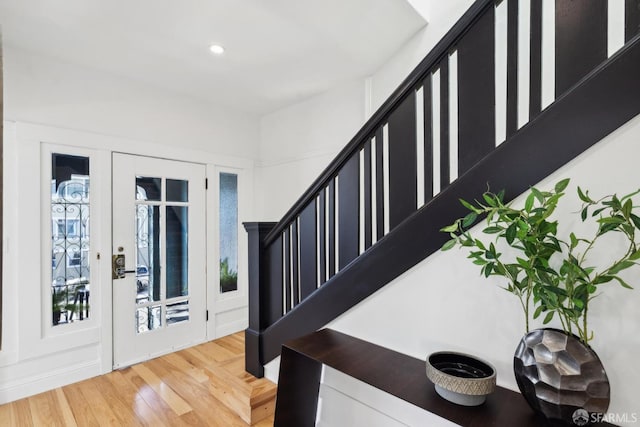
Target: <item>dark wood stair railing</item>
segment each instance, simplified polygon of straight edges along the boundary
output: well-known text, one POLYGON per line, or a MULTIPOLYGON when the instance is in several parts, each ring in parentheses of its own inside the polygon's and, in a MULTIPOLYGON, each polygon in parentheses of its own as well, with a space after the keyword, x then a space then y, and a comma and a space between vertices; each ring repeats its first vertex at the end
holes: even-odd
MULTIPOLYGON (((606 50, 607 26, 600 10, 590 2, 556 0, 556 58, 580 56, 573 61, 555 60, 556 100, 540 112, 542 85, 542 14, 538 2, 531 2, 530 106, 528 123, 517 129, 517 44, 508 43, 506 51, 507 98, 505 120, 506 142, 496 141, 495 74, 495 37, 496 5, 502 1, 477 0, 374 115, 278 223, 246 223, 249 239, 249 327, 246 333, 247 370, 255 376, 263 376, 263 365, 279 355, 282 343, 323 326, 437 250, 446 237, 439 229, 464 213, 457 198, 474 198, 489 186, 506 191, 507 198, 515 197, 640 113, 640 46, 637 34, 640 11, 633 0, 626 3, 626 45, 608 60, 606 50), (457 109, 449 108, 450 77, 457 81, 457 109), (595 49, 576 48, 584 38, 590 40, 595 49), (457 138, 449 134, 452 119, 456 125, 457 138), (571 22, 572 16, 580 16, 579 26, 571 22), (451 163, 448 155, 457 153, 457 161, 451 163), (418 141, 424 154, 419 158, 418 141)), ((507 34, 518 35, 517 1, 509 1, 507 16, 507 34)))

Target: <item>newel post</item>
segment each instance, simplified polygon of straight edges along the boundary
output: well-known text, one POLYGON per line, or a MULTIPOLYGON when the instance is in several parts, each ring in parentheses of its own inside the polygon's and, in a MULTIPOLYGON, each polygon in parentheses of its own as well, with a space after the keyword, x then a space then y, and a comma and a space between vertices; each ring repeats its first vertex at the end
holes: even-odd
POLYGON ((248 298, 249 326, 245 332, 245 370, 256 377, 260 378, 264 376, 262 344, 262 332, 268 325, 264 324, 264 313, 269 309, 263 305, 267 302, 265 297, 268 292, 268 273, 265 253, 264 238, 275 226, 276 222, 247 222, 243 224, 248 234, 248 298))

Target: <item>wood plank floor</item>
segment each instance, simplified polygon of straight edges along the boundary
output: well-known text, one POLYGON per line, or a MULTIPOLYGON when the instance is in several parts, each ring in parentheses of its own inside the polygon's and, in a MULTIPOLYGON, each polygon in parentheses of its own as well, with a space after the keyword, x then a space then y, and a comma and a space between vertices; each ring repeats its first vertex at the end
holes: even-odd
MULTIPOLYGON (((275 392, 275 387, 265 379, 256 379, 244 372, 244 333, 238 333, 104 375, 23 399, 0 406, 0 426, 65 426, 204 426, 239 427, 249 425, 229 407, 229 402, 238 402, 248 392, 247 400, 252 402, 251 410, 262 411, 258 419, 263 418, 275 392), (236 394, 234 387, 240 389, 236 394)), ((273 426, 273 416, 271 411, 268 416, 254 425, 260 427, 273 426)))

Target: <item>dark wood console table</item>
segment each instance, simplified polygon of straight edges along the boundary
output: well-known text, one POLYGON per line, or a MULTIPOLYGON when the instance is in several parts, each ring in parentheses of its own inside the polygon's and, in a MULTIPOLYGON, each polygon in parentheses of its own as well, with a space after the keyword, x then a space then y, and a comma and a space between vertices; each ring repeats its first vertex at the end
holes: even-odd
MULTIPOLYGON (((544 419, 535 415, 519 393, 500 387, 480 406, 470 407, 459 406, 446 401, 436 394, 434 386, 426 376, 424 361, 391 350, 329 329, 324 329, 286 343, 282 348, 274 427, 302 427, 315 425, 321 371, 324 364, 432 413, 462 426, 479 427, 491 426, 496 427, 538 427, 546 425, 544 419)), ((611 424, 602 423, 597 426, 610 426, 611 424)))

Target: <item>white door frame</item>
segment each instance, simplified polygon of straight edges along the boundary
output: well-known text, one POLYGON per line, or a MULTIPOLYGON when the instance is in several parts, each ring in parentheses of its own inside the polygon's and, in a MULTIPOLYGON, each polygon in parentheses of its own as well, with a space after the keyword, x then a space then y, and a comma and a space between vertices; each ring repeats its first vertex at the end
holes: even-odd
MULTIPOLYGON (((94 166, 99 166, 101 173, 99 187, 91 201, 100 201, 100 246, 95 248, 100 252, 100 290, 92 289, 91 304, 101 314, 93 328, 84 328, 83 321, 76 325, 82 330, 71 330, 61 336, 47 337, 42 329, 41 319, 33 323, 33 314, 23 310, 15 312, 20 320, 20 328, 9 328, 6 339, 16 341, 20 354, 28 354, 33 357, 45 356, 56 352, 58 348, 50 345, 60 343, 60 351, 97 345, 97 354, 89 359, 84 359, 80 368, 83 372, 96 368, 96 373, 107 373, 113 370, 112 292, 111 273, 112 233, 111 202, 112 186, 111 182, 112 152, 147 156, 151 153, 160 158, 207 164, 207 175, 210 180, 207 195, 207 242, 209 249, 206 255, 212 259, 217 258, 212 253, 217 244, 211 230, 217 220, 212 204, 217 203, 213 178, 218 167, 239 173, 239 222, 253 220, 253 172, 255 164, 252 158, 221 154, 177 144, 171 145, 131 139, 92 132, 24 122, 15 122, 12 126, 8 125, 5 134, 9 133, 18 142, 8 146, 7 157, 29 160, 30 169, 22 167, 13 174, 37 195, 37 205, 26 197, 19 197, 20 201, 17 206, 27 207, 19 212, 15 210, 7 215, 21 216, 18 229, 7 232, 7 236, 17 240, 41 241, 40 226, 34 228, 31 224, 35 222, 41 225, 40 196, 42 190, 41 155, 42 144, 49 144, 67 149, 69 154, 80 154, 81 150, 92 150, 97 156, 94 166), (21 220, 26 215, 30 220, 21 220)), ((234 320, 247 306, 246 296, 234 295, 238 300, 237 308, 230 307, 231 302, 225 301, 215 308, 208 293, 208 307, 210 311, 207 339, 212 339, 233 327, 236 331, 246 328, 246 315, 242 326, 242 321, 234 320), (219 328, 213 326, 216 318, 211 309, 221 314, 218 319, 219 328), (235 316, 228 323, 231 313, 235 316)), ((20 272, 19 277, 25 286, 13 295, 16 301, 32 301, 33 294, 43 292, 41 269, 47 265, 39 265, 32 270, 20 272)), ((239 239, 239 258, 242 262, 246 257, 246 233, 240 224, 239 239)), ((18 246, 7 255, 7 259, 15 259, 23 253, 32 253, 33 247, 18 246)), ((240 266, 239 279, 241 288, 248 274, 245 266, 240 266)), ((17 358, 17 352, 5 354, 0 355, 0 362, 17 358)), ((19 276, 10 265, 6 274, 19 276)), ((12 185, 8 190, 18 193, 12 185)), ((208 280, 215 276, 209 273, 208 280)), ((42 259, 39 249, 38 258, 42 259)))
MULTIPOLYGON (((164 299, 150 306, 161 306, 160 318, 161 324, 160 329, 141 333, 135 332, 134 313, 138 311, 136 283, 136 275, 131 273, 112 281, 113 308, 113 341, 114 367, 120 368, 205 341, 207 334, 207 323, 205 319, 207 307, 207 284, 206 259, 207 247, 206 236, 202 235, 207 223, 205 179, 206 169, 204 164, 163 159, 155 157, 117 153, 113 153, 112 187, 112 210, 121 205, 130 210, 122 215, 113 214, 113 255, 126 255, 126 269, 135 272, 137 267, 134 221, 134 210, 138 205, 133 190, 135 177, 139 174, 145 176, 158 176, 189 181, 188 200, 184 206, 188 206, 188 283, 189 319, 173 325, 166 324, 164 299), (116 189, 117 185, 125 188, 116 189)), ((162 296, 168 270, 166 251, 166 226, 159 237, 160 265, 163 269, 160 278, 162 296)), ((149 204, 159 206, 161 222, 166 221, 168 213, 161 206, 178 205, 183 206, 183 202, 169 202, 164 199, 166 188, 163 183, 161 200, 149 204)))
POLYGON ((252 177, 245 169, 207 165, 208 187, 207 209, 208 247, 208 256, 207 261, 208 267, 208 305, 209 315, 207 339, 211 340, 244 329, 248 328, 248 264, 247 260, 248 246, 247 234, 242 224, 247 220, 246 215, 251 212, 251 198, 248 190, 252 177), (219 262, 220 253, 219 248, 219 188, 220 184, 219 177, 221 173, 230 173, 238 175, 238 290, 221 294, 219 282, 220 273, 219 262))

